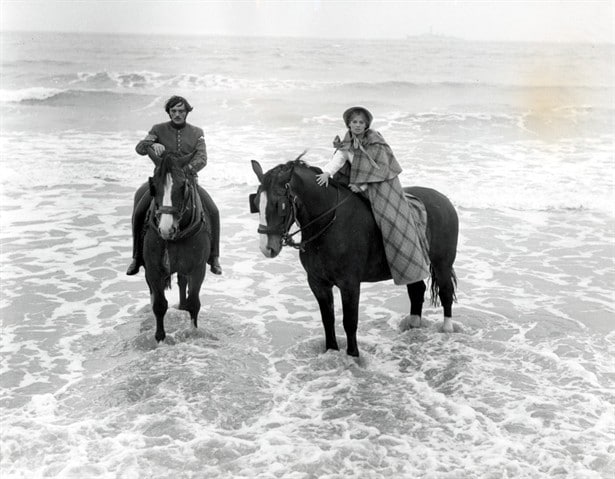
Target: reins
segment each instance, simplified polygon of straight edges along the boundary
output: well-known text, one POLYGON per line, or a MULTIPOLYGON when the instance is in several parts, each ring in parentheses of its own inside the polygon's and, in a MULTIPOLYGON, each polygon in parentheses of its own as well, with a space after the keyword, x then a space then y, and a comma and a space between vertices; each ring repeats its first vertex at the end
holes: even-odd
POLYGON ((297 196, 293 195, 289 182, 285 185, 287 192, 287 197, 291 205, 291 214, 289 215, 290 221, 288 221, 285 230, 282 234, 282 246, 290 246, 301 251, 305 251, 305 246, 319 237, 329 229, 335 221, 337 217, 337 209, 352 196, 349 194, 340 201, 340 190, 336 187, 336 204, 303 226, 301 226, 297 220, 297 209, 296 202, 297 196), (311 225, 322 219, 330 213, 334 213, 333 216, 325 226, 309 238, 298 243, 293 240, 292 237, 302 232, 311 225), (295 221, 300 228, 291 234, 289 234, 290 227, 295 221))

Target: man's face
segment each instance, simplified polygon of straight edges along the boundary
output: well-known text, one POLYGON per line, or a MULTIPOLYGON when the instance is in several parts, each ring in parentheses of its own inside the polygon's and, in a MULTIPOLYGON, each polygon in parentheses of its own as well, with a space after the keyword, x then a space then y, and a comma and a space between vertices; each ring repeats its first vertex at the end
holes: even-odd
POLYGON ((169 116, 173 123, 179 125, 185 122, 187 116, 187 112, 184 103, 178 103, 169 109, 169 116))

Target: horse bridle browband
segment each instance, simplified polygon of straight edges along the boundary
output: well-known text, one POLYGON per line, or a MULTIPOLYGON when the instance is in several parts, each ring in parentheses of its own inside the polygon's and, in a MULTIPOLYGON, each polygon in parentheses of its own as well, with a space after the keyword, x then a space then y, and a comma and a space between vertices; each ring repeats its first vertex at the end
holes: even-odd
MULTIPOLYGON (((293 194, 289 183, 285 183, 285 189, 286 193, 285 198, 290 206, 290 213, 286 214, 284 223, 282 228, 270 228, 260 224, 258 228, 258 233, 263 234, 267 234, 276 233, 281 235, 282 241, 282 246, 290 246, 303 252, 306 245, 319 237, 332 226, 336 219, 338 207, 350 198, 353 195, 348 195, 341 200, 339 199, 340 193, 339 188, 336 188, 336 204, 306 224, 302 226, 297 222, 297 196, 293 194), (298 243, 293 240, 293 236, 303 232, 306 228, 320 220, 332 212, 333 216, 325 226, 309 238, 298 243), (299 227, 297 231, 289 233, 290 228, 295 221, 299 227)), ((285 209, 286 202, 282 204, 282 209, 285 209)))
POLYGON ((187 206, 190 193, 190 188, 187 179, 185 182, 188 186, 184 194, 183 202, 181 210, 174 206, 157 206, 155 212, 155 216, 158 217, 164 214, 170 214, 180 219, 187 210, 187 206))

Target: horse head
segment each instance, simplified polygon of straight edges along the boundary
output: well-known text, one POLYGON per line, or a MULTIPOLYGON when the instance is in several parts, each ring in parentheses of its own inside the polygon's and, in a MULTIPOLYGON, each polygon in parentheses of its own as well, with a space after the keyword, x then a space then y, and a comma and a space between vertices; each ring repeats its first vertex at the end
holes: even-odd
POLYGON ((339 204, 339 191, 337 186, 328 190, 317 185, 315 175, 322 170, 308 165, 301 159, 305 152, 293 161, 278 165, 264 174, 258 161, 252 161, 252 167, 260 182, 257 193, 249 196, 251 212, 260 214, 258 231, 261 251, 266 257, 274 258, 279 254, 283 246, 288 245, 302 249, 308 243, 324 232, 331 225, 329 219, 335 217, 335 210, 339 204), (300 223, 300 229, 290 234, 289 230, 294 222, 300 223), (301 231, 302 235, 302 243, 296 243, 292 237, 301 231), (308 227, 311 231, 307 239, 303 238, 303 234, 308 227), (311 204, 307 208, 306 201, 311 204))
POLYGON ((301 158, 305 152, 293 161, 279 165, 265 173, 258 161, 252 160, 252 169, 261 183, 255 195, 251 195, 250 202, 250 211, 260 213, 258 231, 260 237, 260 250, 267 258, 274 258, 279 254, 288 238, 288 231, 296 219, 296 205, 297 199, 291 191, 290 185, 297 165, 302 164, 301 158))
POLYGON ((264 174, 258 161, 252 160, 252 167, 260 182, 257 192, 251 199, 251 211, 259 212, 259 223, 258 232, 260 236, 260 250, 266 257, 273 258, 279 254, 283 245, 281 241, 295 220, 289 190, 289 184, 293 171, 293 162, 279 165, 264 174))
POLYGON ((186 173, 184 167, 191 161, 189 156, 182 157, 170 152, 164 152, 157 163, 156 170, 150 182, 150 192, 155 202, 155 223, 160 236, 166 240, 174 240, 180 230, 182 218, 188 208, 194 181, 186 173))

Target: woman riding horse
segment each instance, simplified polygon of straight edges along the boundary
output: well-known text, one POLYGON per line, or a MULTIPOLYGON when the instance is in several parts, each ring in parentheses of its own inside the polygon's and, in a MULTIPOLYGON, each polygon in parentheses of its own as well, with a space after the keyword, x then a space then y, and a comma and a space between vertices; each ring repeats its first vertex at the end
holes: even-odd
POLYGON ((369 129, 374 116, 365 108, 358 106, 347 109, 342 116, 348 129, 343 142, 337 136, 334 142, 335 152, 332 160, 323 168, 324 172, 316 177, 319 186, 328 186, 329 177, 333 175, 346 165, 350 166, 350 189, 368 199, 376 221, 382 234, 387 258, 395 284, 411 284, 429 277, 429 261, 425 225, 420 216, 413 215, 400 183, 398 176, 402 170, 391 149, 379 132, 369 129))
MULTIPOLYGON (((338 349, 334 325, 335 319, 332 287, 336 286, 341 292, 343 311, 343 324, 347 339, 347 353, 352 356, 359 356, 356 337, 361 283, 391 280, 392 274, 386 256, 381 233, 367 201, 335 182, 328 189, 317 186, 316 176, 322 174, 321 170, 307 165, 299 159, 280 165, 264 173, 259 163, 253 159, 252 167, 260 182, 258 192, 250 198, 251 211, 261 213, 258 229, 261 253, 272 259, 279 254, 283 246, 290 245, 300 249, 299 257, 306 272, 308 283, 318 303, 325 332, 325 349, 338 349), (298 232, 302 235, 298 244, 292 239, 298 232), (293 224, 299 225, 299 231, 288 232, 293 224)), ((432 300, 439 296, 444 311, 443 332, 453 332, 452 305, 454 300, 456 279, 453 264, 455 260, 458 234, 458 219, 454 207, 444 195, 430 188, 411 187, 403 189, 421 204, 419 208, 426 212, 432 300)), ((420 327, 423 302, 426 286, 423 279, 406 285, 410 301, 410 319, 404 326, 420 327)))

